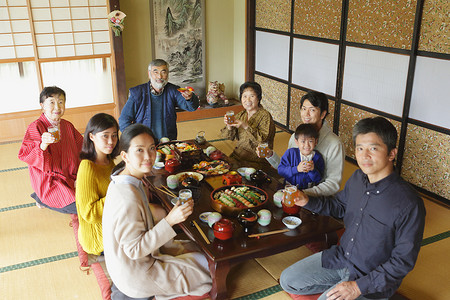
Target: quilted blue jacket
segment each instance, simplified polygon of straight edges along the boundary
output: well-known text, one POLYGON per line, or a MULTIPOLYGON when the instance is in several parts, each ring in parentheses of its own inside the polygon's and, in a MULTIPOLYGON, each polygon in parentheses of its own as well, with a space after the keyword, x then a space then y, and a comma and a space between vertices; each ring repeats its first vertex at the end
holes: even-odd
MULTIPOLYGON (((151 114, 150 83, 148 82, 129 89, 129 97, 123 109, 119 118, 119 126, 122 133, 125 128, 134 123, 141 123, 151 128, 152 120, 151 118, 163 118, 165 127, 161 130, 170 140, 177 140, 177 127, 176 123, 177 117, 175 107, 178 107, 184 110, 193 111, 197 109, 199 105, 199 98, 194 93, 190 100, 186 100, 177 89, 180 87, 171 83, 167 83, 161 96, 164 104, 163 107, 163 114, 155 116, 151 114)), ((162 137, 156 137, 159 139, 162 137)))

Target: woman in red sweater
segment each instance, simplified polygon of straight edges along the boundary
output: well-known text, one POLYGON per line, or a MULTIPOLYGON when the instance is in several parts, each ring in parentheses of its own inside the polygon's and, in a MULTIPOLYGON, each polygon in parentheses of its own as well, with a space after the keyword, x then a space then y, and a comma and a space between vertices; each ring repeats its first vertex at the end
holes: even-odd
POLYGON ((45 87, 40 94, 40 105, 42 109, 42 113, 38 119, 31 123, 28 127, 18 154, 18 158, 28 164, 32 188, 36 192, 31 195, 36 201, 37 207, 46 207, 62 213, 75 214, 77 213, 75 201, 75 183, 79 162, 79 155, 82 146, 83 140, 82 136, 69 121, 61 119, 65 111, 66 96, 64 91, 56 86, 45 87), (48 131, 55 127, 59 135, 48 131))

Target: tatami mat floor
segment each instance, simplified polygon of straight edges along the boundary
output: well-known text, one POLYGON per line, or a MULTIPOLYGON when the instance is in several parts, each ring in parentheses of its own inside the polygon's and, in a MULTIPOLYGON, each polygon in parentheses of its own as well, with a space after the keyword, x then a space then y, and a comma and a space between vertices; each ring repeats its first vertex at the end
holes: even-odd
MULTIPOLYGON (((16 300, 39 299, 78 299, 101 300, 101 294, 94 274, 80 270, 72 227, 69 226, 70 216, 53 212, 47 209, 38 209, 30 196, 32 192, 26 165, 17 159, 20 141, 0 144, 0 299, 16 300)), ((405 279, 399 291, 403 295, 411 299, 430 300, 450 299, 450 289, 448 282, 450 263, 448 256, 450 252, 450 214, 447 208, 425 199, 427 214, 423 246, 416 267, 405 279)), ((283 269, 311 253, 305 246, 297 249, 269 257, 251 260, 236 266, 230 271, 227 281, 227 286, 232 299, 291 299, 281 289, 277 282, 283 269)), ((231 153, 233 146, 232 142, 221 140, 220 129, 223 125, 222 117, 178 123, 179 139, 193 139, 200 130, 206 131, 206 139, 227 154, 231 153)), ((281 155, 284 151, 290 135, 278 129, 275 142, 275 151, 281 155)), ((344 182, 356 168, 353 164, 345 162, 344 182)))

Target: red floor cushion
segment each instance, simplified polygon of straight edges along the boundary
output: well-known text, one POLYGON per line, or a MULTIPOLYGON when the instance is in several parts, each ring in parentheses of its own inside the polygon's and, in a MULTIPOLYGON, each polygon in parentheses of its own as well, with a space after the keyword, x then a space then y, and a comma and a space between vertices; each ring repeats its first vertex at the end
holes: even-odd
POLYGON ((111 300, 111 283, 107 277, 103 269, 102 265, 98 262, 91 264, 91 266, 90 266, 93 271, 95 275, 101 291, 102 297, 103 300, 111 300))
POLYGON ((74 233, 75 237, 76 245, 80 262, 80 269, 85 270, 84 268, 89 268, 88 258, 88 254, 85 252, 79 242, 78 237, 79 221, 77 215, 73 214, 71 214, 71 220, 70 224, 73 228, 74 233))
POLYGON ((320 294, 304 295, 297 295, 288 293, 291 298, 297 300, 316 300, 322 295, 320 294))
MULTIPOLYGON (((106 274, 108 273, 105 271, 106 267, 104 263, 94 262, 90 266, 95 275, 100 288, 103 300, 111 300, 111 289, 112 283, 106 274)), ((187 296, 174 298, 171 300, 194 300, 209 299, 209 292, 201 296, 187 296)))

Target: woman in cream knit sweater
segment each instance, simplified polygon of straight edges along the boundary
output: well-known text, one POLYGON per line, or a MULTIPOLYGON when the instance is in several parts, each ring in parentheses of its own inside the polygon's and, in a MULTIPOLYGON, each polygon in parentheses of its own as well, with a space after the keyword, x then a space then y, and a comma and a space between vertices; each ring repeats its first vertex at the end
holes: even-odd
POLYGON ((192 243, 176 242, 172 240, 176 234, 172 226, 186 220, 193 210, 193 200, 182 205, 176 204, 166 216, 157 222, 148 204, 148 195, 142 181, 145 175, 151 173, 156 155, 155 137, 149 128, 141 124, 133 124, 126 128, 122 134, 120 145, 120 154, 123 160, 114 170, 111 183, 108 188, 103 215, 103 233, 105 260, 108 271, 113 282, 112 291, 112 300, 121 299, 148 299, 153 296, 157 299, 170 299, 182 296, 191 295, 200 296, 210 291, 212 282, 208 269, 207 261, 204 255, 198 252, 189 252, 187 246, 194 250, 192 243))

